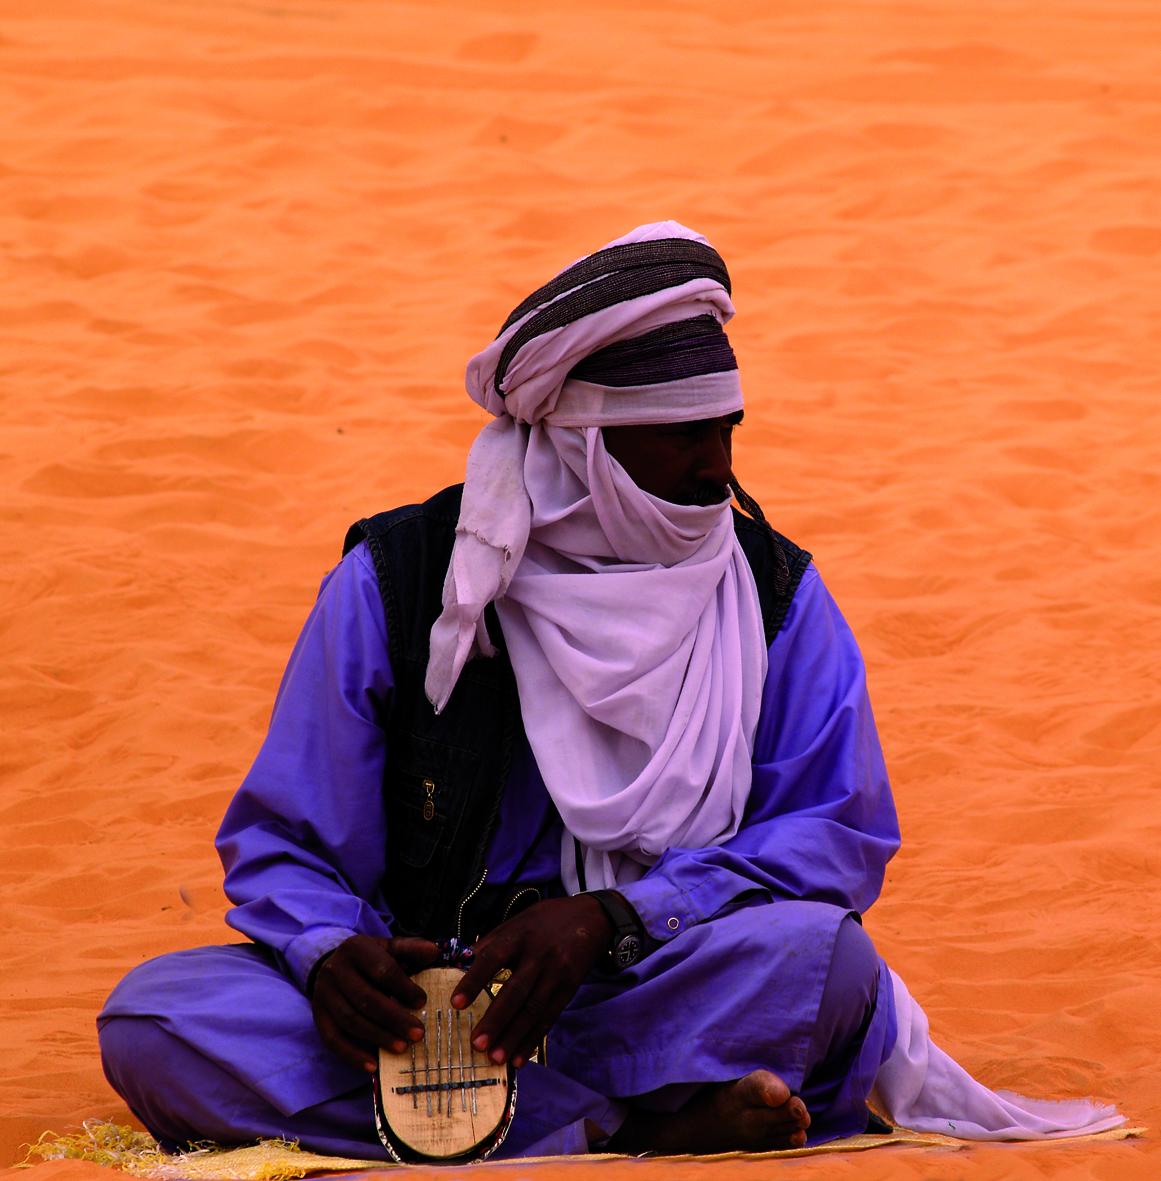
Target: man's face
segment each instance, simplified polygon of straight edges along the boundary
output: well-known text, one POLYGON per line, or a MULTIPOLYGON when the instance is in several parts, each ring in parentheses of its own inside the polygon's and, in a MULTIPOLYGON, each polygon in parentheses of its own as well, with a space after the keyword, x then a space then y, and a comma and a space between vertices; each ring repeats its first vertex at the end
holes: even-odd
POLYGON ((743 413, 739 411, 727 416, 681 423, 603 427, 602 434, 606 448, 641 489, 661 499, 682 505, 707 505, 720 503, 729 496, 729 483, 732 478, 732 435, 735 427, 742 421, 743 413))

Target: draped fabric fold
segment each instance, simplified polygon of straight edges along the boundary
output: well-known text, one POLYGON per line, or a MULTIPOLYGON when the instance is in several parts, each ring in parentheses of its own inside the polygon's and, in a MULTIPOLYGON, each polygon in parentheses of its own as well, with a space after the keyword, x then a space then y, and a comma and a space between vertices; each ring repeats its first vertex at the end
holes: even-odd
POLYGON ((1127 1121, 1114 1107, 1083 1099, 1056 1101, 1034 1099, 1005 1091, 993 1091, 976 1080, 930 1039, 927 1016, 898 976, 889 970, 897 1028, 896 1043, 876 1076, 872 1098, 898 1124, 917 1131, 940 1133, 961 1139, 986 1141, 1054 1139, 1096 1133, 1118 1127, 1127 1121))
POLYGON ((445 706, 460 672, 475 650, 490 658, 495 652, 482 616, 489 602, 505 594, 527 544, 531 506, 523 485, 523 465, 528 430, 504 415, 486 424, 469 452, 464 494, 454 548, 443 588, 443 611, 432 628, 426 684, 428 695, 438 713, 445 706))

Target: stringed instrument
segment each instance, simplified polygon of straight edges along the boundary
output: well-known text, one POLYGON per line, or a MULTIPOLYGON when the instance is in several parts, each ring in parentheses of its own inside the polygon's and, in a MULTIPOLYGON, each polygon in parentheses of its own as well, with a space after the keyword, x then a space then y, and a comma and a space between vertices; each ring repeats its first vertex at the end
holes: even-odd
POLYGON ((500 981, 483 990, 469 1007, 457 1011, 449 1001, 463 974, 463 967, 433 967, 416 973, 413 978, 427 994, 426 1006, 419 1014, 424 1026, 424 1038, 399 1055, 380 1050, 374 1083, 376 1126, 382 1142, 394 1161, 457 1163, 487 1158, 502 1144, 514 1116, 516 1097, 516 1074, 509 1062, 497 1064, 472 1046, 475 1028, 489 1006, 500 981))

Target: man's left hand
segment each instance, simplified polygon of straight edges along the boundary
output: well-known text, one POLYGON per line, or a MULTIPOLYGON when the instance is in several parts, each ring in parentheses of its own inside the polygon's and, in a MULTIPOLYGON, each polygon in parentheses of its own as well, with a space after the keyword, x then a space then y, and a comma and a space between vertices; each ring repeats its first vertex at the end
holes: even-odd
POLYGON ((453 994, 452 1005, 463 1010, 501 969, 509 969, 511 974, 476 1027, 473 1045, 498 1063, 510 1060, 516 1067, 523 1066, 611 942, 613 928, 600 904, 590 896, 584 895, 540 901, 493 930, 475 945, 475 958, 453 994))

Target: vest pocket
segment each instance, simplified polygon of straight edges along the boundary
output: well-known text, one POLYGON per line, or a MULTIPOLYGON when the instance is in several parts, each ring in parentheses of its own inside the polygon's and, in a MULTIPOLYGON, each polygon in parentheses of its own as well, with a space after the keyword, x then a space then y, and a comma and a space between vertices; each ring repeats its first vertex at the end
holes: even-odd
POLYGON ((407 733, 397 745, 399 757, 388 756, 389 768, 386 784, 388 866, 401 863, 411 868, 422 869, 430 864, 438 849, 450 841, 457 827, 464 803, 473 785, 478 758, 471 752, 407 733))

